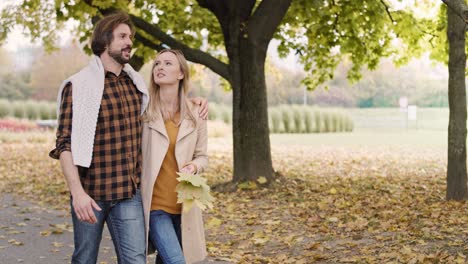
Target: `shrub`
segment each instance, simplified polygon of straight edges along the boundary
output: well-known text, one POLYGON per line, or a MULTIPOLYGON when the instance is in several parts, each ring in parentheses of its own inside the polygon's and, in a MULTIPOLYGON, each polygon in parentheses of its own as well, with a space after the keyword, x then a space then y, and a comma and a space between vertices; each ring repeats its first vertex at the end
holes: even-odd
POLYGON ((223 106, 220 111, 221 115, 221 119, 227 124, 231 124, 232 122, 232 112, 228 106, 223 106))
POLYGON ((49 109, 50 113, 50 119, 55 119, 56 121, 57 117, 57 103, 51 102, 52 103, 47 103, 50 110, 49 109))
POLYGON ((280 110, 276 107, 273 107, 269 109, 270 128, 270 132, 275 133, 280 133, 284 132, 284 127, 282 118, 280 110))
POLYGON ((284 125, 284 129, 286 133, 294 133, 296 130, 294 120, 294 116, 292 111, 290 107, 286 105, 281 105, 280 108, 282 119, 284 125))
POLYGON ((305 107, 297 106, 292 106, 291 108, 292 110, 294 123, 295 131, 293 132, 300 133, 304 133, 306 132, 305 117, 304 113, 305 107))
POLYGON ((25 103, 18 101, 16 101, 12 103, 12 107, 13 115, 14 117, 22 119, 22 118, 26 118, 26 110, 23 105, 25 103))
POLYGON ((51 118, 51 110, 50 105, 46 102, 40 102, 37 107, 38 109, 39 115, 39 119, 44 120, 52 119, 51 118))
MULTIPOLYGON (((331 111, 314 107, 298 105, 281 105, 268 108, 268 124, 270 133, 315 133, 352 131, 354 127, 353 122, 346 114, 339 112, 331 111)), ((209 120, 214 121, 221 121, 227 124, 232 124, 232 112, 231 107, 223 104, 210 103, 209 120)), ((55 104, 53 113, 55 119, 55 104)))
POLYGON ((208 119, 213 121, 219 119, 219 105, 215 103, 211 103, 209 104, 208 119))
POLYGON ((305 129, 306 133, 313 133, 315 130, 314 114, 311 108, 304 108, 304 117, 305 129))
POLYGON ((344 124, 344 131, 348 132, 352 132, 354 129, 354 124, 352 120, 349 116, 347 116, 343 119, 345 119, 344 124))
POLYGON ((7 100, 4 99, 0 99, 0 118, 3 118, 9 116, 11 113, 11 103, 7 100))
POLYGON ((321 112, 322 111, 316 110, 315 109, 314 114, 315 128, 314 132, 318 133, 322 133, 324 131, 323 116, 321 112))
POLYGON ((25 113, 25 117, 31 120, 35 120, 39 119, 40 112, 39 105, 37 102, 31 101, 27 101, 24 103, 25 113))
POLYGON ((320 132, 323 132, 327 133, 332 131, 332 121, 331 114, 327 112, 322 112, 322 115, 321 115, 323 122, 323 130, 320 132))
POLYGON ((334 112, 330 114, 331 116, 331 132, 340 132, 341 126, 341 119, 339 114, 335 112, 334 112))

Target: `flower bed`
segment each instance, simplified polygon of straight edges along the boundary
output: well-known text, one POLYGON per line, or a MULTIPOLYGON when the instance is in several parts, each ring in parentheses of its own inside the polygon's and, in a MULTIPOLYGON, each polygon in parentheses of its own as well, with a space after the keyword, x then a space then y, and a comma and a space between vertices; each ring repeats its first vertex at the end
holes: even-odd
POLYGON ((21 132, 23 132, 35 130, 39 129, 38 125, 35 123, 30 121, 14 119, 0 119, 0 131, 21 132))

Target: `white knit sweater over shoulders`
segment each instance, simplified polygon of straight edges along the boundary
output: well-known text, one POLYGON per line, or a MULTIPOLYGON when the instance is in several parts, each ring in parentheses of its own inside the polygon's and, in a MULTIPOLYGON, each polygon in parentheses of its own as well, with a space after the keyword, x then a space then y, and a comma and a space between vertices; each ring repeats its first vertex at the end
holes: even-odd
MULTIPOLYGON (((57 115, 60 119, 60 107, 62 100, 62 96, 63 88, 71 81, 73 89, 72 96, 72 110, 73 114, 72 121, 71 144, 71 150, 73 161, 75 165, 89 168, 91 164, 93 149, 96 126, 104 88, 105 73, 103 64, 98 56, 93 56, 89 64, 80 71, 67 79, 61 85, 58 93, 57 102, 57 115)), ((137 72, 127 63, 122 70, 128 74, 139 91, 143 93, 141 110, 142 115, 148 104, 148 94, 146 85, 141 75, 137 72)))

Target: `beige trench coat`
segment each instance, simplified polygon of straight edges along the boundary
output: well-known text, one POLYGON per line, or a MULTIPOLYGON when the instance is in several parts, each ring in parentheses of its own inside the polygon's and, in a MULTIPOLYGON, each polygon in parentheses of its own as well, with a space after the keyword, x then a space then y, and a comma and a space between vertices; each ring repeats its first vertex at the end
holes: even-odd
MULTIPOLYGON (((148 246, 149 219, 153 189, 156 179, 169 146, 169 140, 161 114, 156 121, 147 122, 143 122, 142 148, 142 166, 141 189, 145 220, 146 240, 148 246)), ((199 118, 198 107, 187 101, 195 118, 198 118, 196 126, 189 120, 183 119, 179 128, 175 149, 175 154, 177 163, 179 170, 188 163, 194 163, 197 167, 199 173, 205 169, 208 163, 207 152, 207 128, 206 121, 199 118)), ((182 233, 182 245, 185 258, 187 263, 192 263, 204 260, 207 256, 202 213, 198 207, 194 206, 188 213, 182 213, 181 225, 182 233)))

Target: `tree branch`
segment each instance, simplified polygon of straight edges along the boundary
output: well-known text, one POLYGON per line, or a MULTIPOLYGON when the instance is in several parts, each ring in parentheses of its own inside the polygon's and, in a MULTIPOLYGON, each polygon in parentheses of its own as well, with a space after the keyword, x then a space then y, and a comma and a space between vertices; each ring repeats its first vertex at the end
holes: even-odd
POLYGON ((229 43, 230 38, 229 29, 229 21, 230 17, 228 15, 229 9, 230 9, 227 2, 225 1, 213 0, 196 0, 199 5, 199 6, 208 10, 215 15, 215 16, 220 24, 221 29, 223 34, 224 40, 226 44, 229 43))
POLYGON ((227 22, 229 18, 228 16, 228 12, 230 8, 227 4, 230 4, 225 1, 213 0, 196 0, 199 5, 199 6, 208 10, 212 13, 213 13, 220 23, 223 28, 223 25, 227 25, 227 22))
POLYGON ((159 44, 157 44, 137 32, 135 35, 135 39, 142 43, 145 46, 153 49, 159 52, 160 51, 164 49, 165 49, 165 47, 159 44))
POLYGON ((142 67, 144 64, 144 58, 134 54, 131 58, 129 64, 137 71, 139 71, 142 67))
POLYGON ((442 0, 445 4, 455 12, 458 16, 466 22, 464 23, 468 23, 468 7, 464 2, 463 0, 442 0))
MULTIPOLYGON (((172 48, 181 50, 184 54, 187 60, 204 65, 211 69, 211 70, 227 80, 230 81, 230 77, 228 69, 228 65, 220 61, 209 54, 197 49, 193 49, 171 37, 164 32, 158 27, 154 25, 150 24, 141 18, 134 15, 130 14, 130 16, 135 25, 135 26, 149 34, 161 41, 163 43, 172 48)), ((148 42, 152 42, 144 38, 143 36, 139 35, 137 40, 149 41, 144 43, 146 45, 152 45, 148 42)), ((158 48, 161 46, 153 43, 153 47, 158 48)))
POLYGON ((384 5, 386 12, 387 13, 389 17, 393 24, 394 22, 395 24, 395 21, 392 16, 390 11, 389 10, 389 6, 383 1, 385 0, 380 0, 380 2, 384 5))
POLYGON ((292 0, 263 0, 257 8, 249 21, 247 31, 248 37, 253 39, 260 44, 268 44, 284 17, 291 4, 292 0))
MULTIPOLYGON (((230 81, 230 77, 228 67, 229 66, 213 57, 209 54, 199 50, 191 48, 184 44, 179 42, 164 32, 158 27, 150 24, 141 18, 131 14, 129 14, 135 26, 158 39, 163 43, 172 48, 179 49, 183 52, 187 60, 204 65, 228 81, 230 81)), ((137 40, 142 42, 147 47, 153 48, 158 51, 162 50, 164 46, 157 44, 137 33, 135 36, 137 40)), ((207 0, 200 0, 203 4, 212 5, 220 9, 219 3, 223 1, 207 0)), ((115 8, 110 8, 106 9, 100 9, 100 12, 104 14, 115 11, 115 8)), ((93 6, 93 0, 84 0, 88 5, 93 6)), ((136 66, 140 63, 140 59, 135 58, 134 62, 136 66)))

